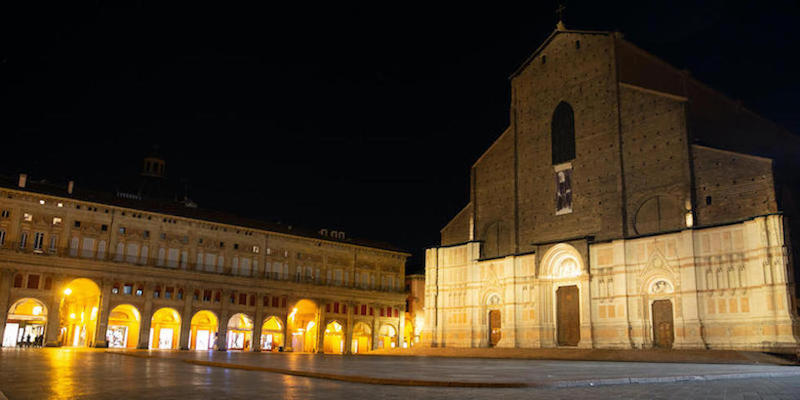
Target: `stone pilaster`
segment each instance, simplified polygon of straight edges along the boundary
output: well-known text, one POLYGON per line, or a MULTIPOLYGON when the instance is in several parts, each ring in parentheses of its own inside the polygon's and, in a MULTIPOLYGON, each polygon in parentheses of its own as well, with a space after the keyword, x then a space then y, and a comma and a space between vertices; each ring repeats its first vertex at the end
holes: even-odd
POLYGON ((351 302, 346 303, 348 308, 347 313, 347 320, 345 330, 345 337, 344 354, 351 354, 352 343, 354 319, 353 314, 356 303, 351 302))
POLYGON ((0 340, 4 337, 5 323, 7 316, 9 307, 11 283, 13 279, 13 271, 9 270, 2 270, 0 273, 0 340))
MULTIPOLYGON (((152 293, 150 293, 150 285, 145 285, 142 296, 144 296, 145 300, 144 308, 141 317, 139 337, 139 343, 137 347, 139 349, 150 349, 150 331, 153 313, 153 304, 152 293)), ((137 288, 133 288, 134 292, 137 288)))
POLYGON ((108 347, 108 344, 106 340, 106 334, 110 310, 110 302, 112 293, 111 292, 113 284, 110 279, 103 279, 101 283, 101 292, 99 308, 97 316, 97 328, 95 334, 95 347, 102 348, 108 347))
POLYGON ((318 300, 318 304, 320 304, 319 309, 317 316, 317 334, 316 353, 324 353, 324 340, 326 324, 326 317, 325 306, 326 300, 318 300))
POLYGON ((222 299, 221 297, 222 307, 219 317, 219 327, 217 339, 217 350, 222 351, 227 351, 227 329, 230 316, 229 306, 230 304, 230 298, 231 292, 228 290, 224 290, 222 293, 222 299))
POLYGON ((261 351, 261 337, 263 322, 264 315, 263 308, 263 295, 256 295, 256 308, 255 317, 253 323, 252 346, 252 351, 258 352, 261 351))
POLYGON ((400 312, 404 306, 398 306, 398 315, 399 319, 398 323, 397 342, 397 347, 403 349, 404 338, 405 318, 404 312, 400 312))
POLYGON ((50 297, 51 299, 49 304, 47 304, 48 309, 47 322, 45 337, 45 346, 50 347, 58 347, 62 345, 59 339, 60 325, 60 308, 62 295, 67 279, 64 277, 55 277, 53 280, 53 285, 50 297))
POLYGON ((189 350, 190 346, 191 322, 193 306, 193 299, 194 287, 186 287, 184 293, 184 300, 183 309, 181 315, 181 324, 179 342, 179 348, 182 350, 189 350))

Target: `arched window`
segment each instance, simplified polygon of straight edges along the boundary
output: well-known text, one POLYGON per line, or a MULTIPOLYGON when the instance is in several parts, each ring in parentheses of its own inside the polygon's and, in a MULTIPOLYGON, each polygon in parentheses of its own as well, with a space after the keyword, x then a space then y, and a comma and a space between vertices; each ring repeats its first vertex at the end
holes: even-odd
POLYGON ((561 164, 568 161, 575 159, 575 147, 574 118, 573 111, 570 105, 565 102, 560 102, 554 111, 551 123, 552 157, 553 165, 561 164))

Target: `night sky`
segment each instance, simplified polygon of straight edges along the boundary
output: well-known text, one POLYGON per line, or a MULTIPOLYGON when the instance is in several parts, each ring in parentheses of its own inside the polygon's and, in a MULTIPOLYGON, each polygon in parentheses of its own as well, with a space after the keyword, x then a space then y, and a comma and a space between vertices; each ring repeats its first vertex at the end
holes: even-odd
MULTIPOLYGON (((168 176, 189 181, 191 198, 203 208, 222 210, 244 216, 314 228, 340 229, 352 236, 388 242, 413 253, 408 272, 421 271, 423 248, 439 243, 439 231, 468 201, 469 167, 508 125, 510 91, 508 77, 555 27, 555 0, 523 8, 510 4, 468 8, 445 8, 399 3, 361 7, 338 4, 322 8, 310 3, 291 8, 203 8, 140 2, 122 8, 115 2, 49 5, 34 3, 27 9, 3 10, 3 35, 0 63, 2 95, 2 174, 30 173, 32 179, 59 182, 74 178, 81 187, 111 191, 116 183, 139 172, 142 158, 157 144, 166 158, 168 176)), ((800 130, 798 63, 800 7, 796 1, 729 3, 664 2, 663 6, 568 0, 565 22, 569 28, 619 30, 631 41, 797 134, 800 130)))

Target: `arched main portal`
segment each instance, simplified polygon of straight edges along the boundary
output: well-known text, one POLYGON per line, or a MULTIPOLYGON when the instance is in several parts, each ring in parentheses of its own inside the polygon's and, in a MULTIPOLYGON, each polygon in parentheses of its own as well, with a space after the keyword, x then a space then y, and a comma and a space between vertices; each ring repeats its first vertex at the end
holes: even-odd
POLYGON ((379 331, 378 344, 378 348, 395 348, 395 340, 397 333, 396 329, 391 325, 385 324, 381 326, 379 331))
POLYGON ((261 345, 262 351, 272 351, 284 346, 283 329, 283 325, 277 316, 271 316, 262 324, 261 345))
POLYGON ((178 312, 171 308, 166 307, 158 310, 152 315, 149 346, 150 349, 177 349, 179 344, 179 340, 181 320, 178 312))
POLYGON ((342 325, 337 321, 332 321, 326 326, 323 341, 323 348, 325 353, 338 354, 344 353, 344 330, 342 325))
POLYGON ((98 310, 100 299, 100 290, 96 283, 89 279, 81 278, 71 281, 62 292, 62 300, 60 304, 60 333, 62 346, 87 347, 94 347, 98 318, 99 320, 98 310))
POLYGON ((316 325, 316 321, 318 310, 316 304, 310 300, 305 299, 297 302, 288 317, 288 326, 291 337, 291 343, 292 351, 301 352, 315 352, 316 348, 318 327, 316 325))
POLYGON ((218 321, 217 317, 212 311, 202 310, 194 314, 190 323, 191 332, 190 333, 190 348, 194 350, 206 350, 213 349, 215 344, 218 330, 218 321))
POLYGON ((354 326, 351 347, 351 352, 354 354, 364 353, 370 351, 372 348, 372 330, 365 322, 359 322, 354 326))
POLYGON ((252 346, 253 322, 252 318, 243 313, 234 314, 229 320, 227 327, 227 350, 236 350, 249 351, 252 346))
POLYGON ((108 347, 113 348, 136 348, 138 342, 141 316, 137 308, 128 304, 117 306, 110 311, 106 336, 108 347))
POLYGON ((10 307, 8 316, 5 322, 5 328, 2 343, 2 347, 27 346, 41 346, 44 339, 45 330, 47 319, 47 310, 44 303, 36 299, 30 298, 24 298, 17 301, 10 307))
POLYGON ((591 346, 591 334, 588 309, 589 302, 588 291, 588 276, 585 271, 582 255, 572 246, 564 243, 553 245, 545 254, 541 263, 540 278, 543 283, 543 289, 549 291, 553 295, 552 309, 544 311, 548 314, 543 318, 554 325, 553 343, 558 346, 591 346))

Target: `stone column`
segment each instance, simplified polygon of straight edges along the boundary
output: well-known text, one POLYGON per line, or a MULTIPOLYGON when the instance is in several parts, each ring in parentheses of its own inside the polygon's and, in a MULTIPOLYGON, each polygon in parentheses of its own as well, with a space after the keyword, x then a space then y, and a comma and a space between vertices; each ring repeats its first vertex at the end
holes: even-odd
POLYGON ((403 348, 404 337, 405 317, 404 312, 399 311, 403 308, 398 307, 398 315, 399 319, 398 323, 397 342, 397 347, 401 349, 403 348))
POLYGON ((221 299, 222 305, 219 318, 219 325, 217 341, 217 351, 227 351, 227 329, 228 321, 230 317, 228 309, 229 309, 230 299, 231 294, 229 290, 223 290, 221 299))
POLYGON ((191 320, 192 316, 194 287, 187 287, 184 293, 184 303, 181 318, 181 329, 179 341, 179 348, 182 350, 189 350, 190 346, 191 320))
MULTIPOLYGON (((150 292, 150 285, 145 285, 142 296, 146 297, 143 311, 141 315, 141 318, 138 349, 150 349, 150 331, 153 313, 153 302, 152 295, 150 292)), ((136 289, 136 284, 134 284, 134 294, 136 289)))
POLYGON ((5 323, 7 316, 9 307, 11 283, 13 279, 13 271, 9 270, 2 270, 0 273, 0 340, 4 337, 5 323))
POLYGON ((319 308, 317 315, 317 344, 316 353, 324 353, 324 340, 326 324, 326 319, 325 304, 326 300, 318 300, 319 308))
POLYGON ((292 342, 291 337, 289 334, 288 325, 288 313, 283 316, 283 323, 282 327, 283 333, 283 346, 284 350, 285 350, 291 347, 292 342))
POLYGON ((353 318, 354 310, 354 306, 355 308, 357 303, 349 302, 346 303, 348 308, 347 313, 347 318, 345 330, 345 339, 344 354, 348 355, 351 354, 352 341, 354 324, 354 316, 353 318))
POLYGON ((50 347, 57 347, 61 346, 61 342, 59 341, 60 323, 60 311, 61 299, 64 287, 67 280, 65 277, 55 277, 53 281, 53 287, 50 296, 50 303, 46 305, 48 308, 47 323, 45 337, 45 346, 50 347))
POLYGON ((95 338, 95 347, 100 348, 105 348, 109 346, 106 340, 106 334, 110 310, 111 291, 113 283, 108 279, 103 279, 101 283, 101 292, 99 310, 97 317, 97 326, 95 338))
MULTIPOLYGON (((375 312, 373 312, 372 319, 372 350, 374 350, 378 348, 377 346, 378 342, 378 327, 379 329, 378 323, 378 319, 375 312)), ((376 308, 371 305, 369 306, 374 308, 376 308)))
POLYGON ((256 294, 256 308, 255 317, 253 322, 252 347, 252 351, 257 352, 261 351, 261 337, 263 322, 263 295, 256 294))

